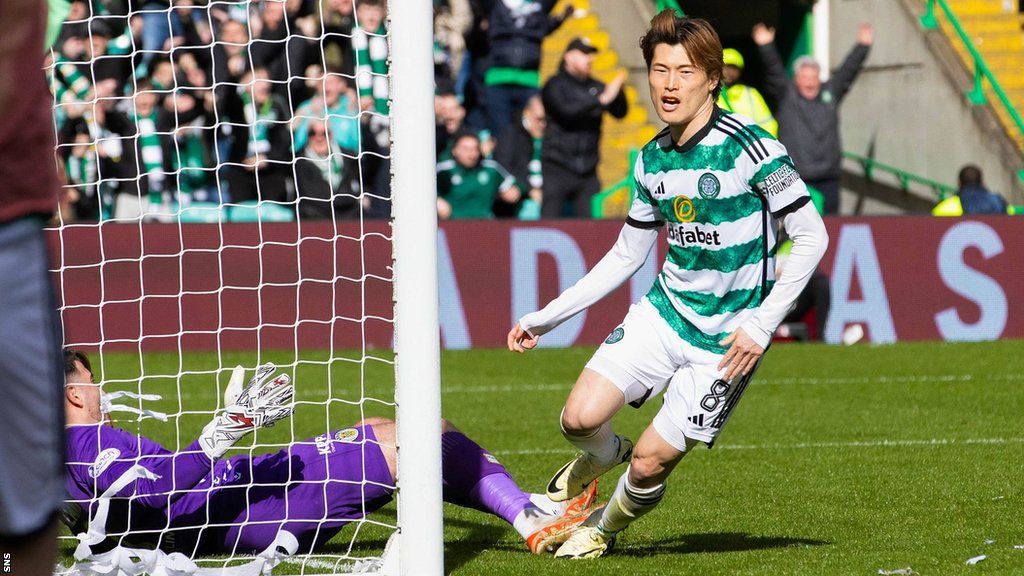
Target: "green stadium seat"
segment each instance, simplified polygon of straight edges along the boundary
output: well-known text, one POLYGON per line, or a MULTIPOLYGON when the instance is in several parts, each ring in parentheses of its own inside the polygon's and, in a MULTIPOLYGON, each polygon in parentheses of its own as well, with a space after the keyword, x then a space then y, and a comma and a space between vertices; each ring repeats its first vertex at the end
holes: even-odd
POLYGON ((238 223, 269 222, 291 222, 295 220, 295 215, 293 210, 289 207, 277 203, 269 202, 259 203, 256 201, 247 201, 230 207, 230 221, 238 223))
POLYGON ((179 217, 179 221, 184 224, 197 223, 217 223, 226 220, 226 214, 219 203, 205 202, 194 202, 181 209, 179 217))

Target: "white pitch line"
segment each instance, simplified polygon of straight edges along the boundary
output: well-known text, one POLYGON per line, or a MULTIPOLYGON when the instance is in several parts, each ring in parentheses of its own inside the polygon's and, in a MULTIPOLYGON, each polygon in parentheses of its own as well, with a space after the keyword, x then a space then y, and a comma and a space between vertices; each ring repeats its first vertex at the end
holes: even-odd
MULTIPOLYGON (((717 450, 760 450, 834 448, 910 447, 927 446, 984 445, 996 445, 1019 444, 1024 443, 1024 437, 1006 438, 943 439, 939 438, 926 439, 830 442, 821 442, 782 444, 716 445, 717 450)), ((492 452, 497 455, 509 455, 513 456, 526 455, 567 454, 574 452, 569 448, 550 449, 496 450, 492 452)))
MULTIPOLYGON (((1024 381, 1024 373, 1019 374, 1003 374, 980 377, 970 374, 946 374, 923 376, 907 376, 883 375, 868 377, 828 377, 824 378, 806 377, 778 378, 754 378, 751 384, 755 386, 782 385, 836 385, 859 384, 885 384, 890 385, 903 384, 972 382, 987 383, 999 381, 1024 381)), ((572 386, 571 381, 556 383, 517 384, 490 386, 442 386, 442 394, 475 394, 562 391, 568 392, 572 386)), ((175 396, 184 401, 205 397, 188 391, 183 391, 175 396)), ((304 394, 325 394, 328 389, 303 387, 304 394)), ((175 376, 149 376, 155 378, 171 378, 175 376)), ((341 390, 345 388, 341 385, 335 385, 334 389, 341 390)), ((134 391, 133 387, 123 388, 134 391)))

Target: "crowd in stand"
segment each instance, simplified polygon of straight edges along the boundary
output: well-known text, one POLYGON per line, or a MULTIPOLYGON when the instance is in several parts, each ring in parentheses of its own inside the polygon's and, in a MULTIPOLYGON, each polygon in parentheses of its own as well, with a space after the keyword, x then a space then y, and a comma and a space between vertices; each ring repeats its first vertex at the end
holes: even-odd
MULTIPOLYGON (((47 63, 54 95, 59 158, 67 178, 61 213, 64 222, 121 219, 171 220, 191 206, 276 204, 281 212, 300 219, 386 217, 390 210, 387 0, 75 0, 47 63)), ((551 13, 556 0, 435 0, 434 59, 436 127, 441 218, 537 218, 541 215, 589 217, 589 210, 577 209, 580 195, 592 195, 597 189, 546 190, 544 176, 560 162, 559 145, 584 145, 595 165, 602 110, 626 114, 621 79, 606 87, 589 77, 593 47, 579 39, 565 59, 575 65, 563 90, 598 84, 600 92, 582 104, 557 93, 541 100, 541 41, 573 12, 551 13), (548 118, 562 115, 557 142, 543 140, 548 118), (555 154, 549 163, 544 156, 546 146, 555 154)), ((568 165, 555 178, 577 188, 579 176, 597 183, 593 165, 575 171, 568 165)))

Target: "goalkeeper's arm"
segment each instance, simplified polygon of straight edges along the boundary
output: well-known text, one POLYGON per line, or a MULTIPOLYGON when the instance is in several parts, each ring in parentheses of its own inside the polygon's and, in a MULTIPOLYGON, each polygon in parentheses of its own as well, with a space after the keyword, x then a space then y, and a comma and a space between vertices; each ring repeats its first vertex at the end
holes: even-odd
MULTIPOLYGON (((533 337, 547 333, 576 314, 592 305, 613 291, 629 278, 643 265, 658 236, 658 229, 643 229, 625 224, 614 246, 586 275, 541 310, 524 315, 518 322, 517 328, 533 337)), ((510 332, 510 341, 514 338, 510 332)))
POLYGON ((194 488, 210 474, 212 460, 217 459, 238 440, 258 427, 268 427, 291 414, 294 389, 287 374, 269 378, 276 368, 272 363, 260 367, 243 391, 240 384, 245 372, 239 366, 234 372, 225 395, 226 408, 207 425, 198 439, 191 443, 185 450, 171 454, 139 454, 135 442, 127 441, 120 435, 114 435, 113 429, 104 427, 100 434, 111 434, 110 440, 102 445, 115 449, 118 456, 115 462, 96 478, 96 491, 102 493, 133 467, 136 462, 152 474, 137 478, 117 493, 121 495, 134 495, 142 505, 162 509, 189 490, 194 488))

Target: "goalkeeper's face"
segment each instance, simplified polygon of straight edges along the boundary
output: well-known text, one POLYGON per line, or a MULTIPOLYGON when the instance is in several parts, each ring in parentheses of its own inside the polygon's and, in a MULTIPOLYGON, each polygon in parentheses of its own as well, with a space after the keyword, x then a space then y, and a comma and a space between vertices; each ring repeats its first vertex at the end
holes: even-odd
POLYGON ((683 45, 661 43, 655 46, 648 75, 651 97, 659 118, 668 125, 686 125, 697 116, 700 111, 713 103, 712 94, 718 82, 718 77, 711 77, 692 60, 683 45))
POLYGON ((77 371, 66 375, 65 390, 65 407, 67 424, 93 424, 103 422, 105 419, 101 410, 101 391, 99 386, 94 383, 92 373, 80 362, 76 361, 77 371))

